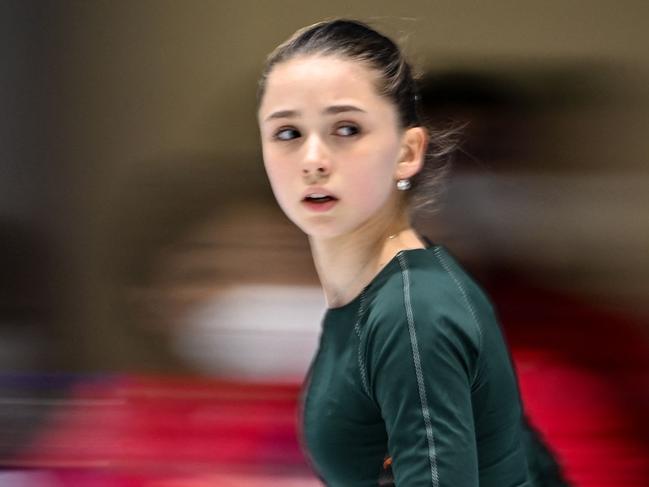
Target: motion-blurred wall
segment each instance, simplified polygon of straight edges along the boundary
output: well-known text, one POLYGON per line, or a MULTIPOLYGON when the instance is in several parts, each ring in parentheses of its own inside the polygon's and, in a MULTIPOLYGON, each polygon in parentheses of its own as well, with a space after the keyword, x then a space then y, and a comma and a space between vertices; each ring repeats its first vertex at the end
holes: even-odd
POLYGON ((287 223, 274 204, 263 174, 255 117, 255 81, 267 52, 298 27, 332 15, 361 18, 402 39, 413 61, 428 77, 449 72, 481 77, 520 97, 521 103, 496 104, 477 113, 467 94, 446 115, 469 119, 468 131, 487 125, 486 139, 523 149, 504 158, 490 151, 468 154, 449 186, 448 204, 428 227, 468 260, 493 260, 533 271, 548 281, 641 313, 649 291, 648 165, 649 63, 646 2, 568 1, 515 2, 393 1, 308 3, 289 1, 148 1, 14 1, 0 5, 3 41, 0 211, 5 263, 0 329, 18 343, 34 343, 34 356, 27 360, 3 351, 7 364, 29 368, 42 361, 62 369, 101 370, 140 369, 177 370, 184 365, 167 347, 169 318, 226 285, 263 282, 316 285, 304 238, 287 223), (490 132, 501 121, 506 130, 490 132), (263 266, 259 262, 288 263, 263 266))

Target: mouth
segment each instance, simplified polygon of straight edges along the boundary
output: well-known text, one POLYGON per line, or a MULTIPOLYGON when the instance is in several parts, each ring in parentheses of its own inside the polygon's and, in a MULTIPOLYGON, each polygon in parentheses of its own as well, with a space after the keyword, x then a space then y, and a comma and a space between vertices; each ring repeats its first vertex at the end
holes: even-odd
POLYGON ((303 198, 302 202, 307 208, 311 210, 320 212, 329 210, 337 203, 338 199, 330 195, 314 193, 306 196, 303 198))

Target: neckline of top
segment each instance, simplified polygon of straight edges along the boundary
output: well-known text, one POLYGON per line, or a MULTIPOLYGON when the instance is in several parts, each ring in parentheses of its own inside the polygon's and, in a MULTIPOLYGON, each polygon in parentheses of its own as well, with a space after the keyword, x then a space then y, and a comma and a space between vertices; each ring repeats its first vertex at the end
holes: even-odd
POLYGON ((347 310, 356 306, 371 288, 375 287, 389 272, 395 265, 398 265, 399 256, 403 254, 410 254, 424 252, 430 252, 437 245, 433 245, 423 248, 406 249, 400 250, 385 264, 362 290, 359 294, 346 304, 336 307, 326 307, 326 314, 341 312, 347 310))

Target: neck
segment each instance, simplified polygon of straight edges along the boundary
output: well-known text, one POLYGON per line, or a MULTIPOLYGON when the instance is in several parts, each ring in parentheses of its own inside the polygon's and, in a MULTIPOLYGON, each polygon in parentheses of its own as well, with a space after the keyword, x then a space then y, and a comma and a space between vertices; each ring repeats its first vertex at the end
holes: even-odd
POLYGON ((315 265, 329 308, 342 306, 353 300, 391 259, 401 250, 425 247, 412 227, 406 214, 402 212, 396 217, 388 220, 389 224, 383 219, 368 222, 350 234, 324 239, 309 236, 309 240, 315 265))

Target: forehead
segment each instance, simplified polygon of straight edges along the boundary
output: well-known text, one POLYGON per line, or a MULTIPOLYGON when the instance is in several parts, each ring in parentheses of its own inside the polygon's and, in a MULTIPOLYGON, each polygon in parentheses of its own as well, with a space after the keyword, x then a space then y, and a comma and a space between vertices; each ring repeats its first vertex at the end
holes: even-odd
POLYGON ((265 92, 260 108, 260 115, 283 104, 293 105, 298 104, 312 105, 320 103, 335 103, 343 100, 354 101, 365 104, 390 106, 389 102, 378 93, 377 86, 379 79, 378 72, 370 67, 364 62, 331 55, 310 55, 297 57, 278 64, 274 67, 267 78, 265 92))

